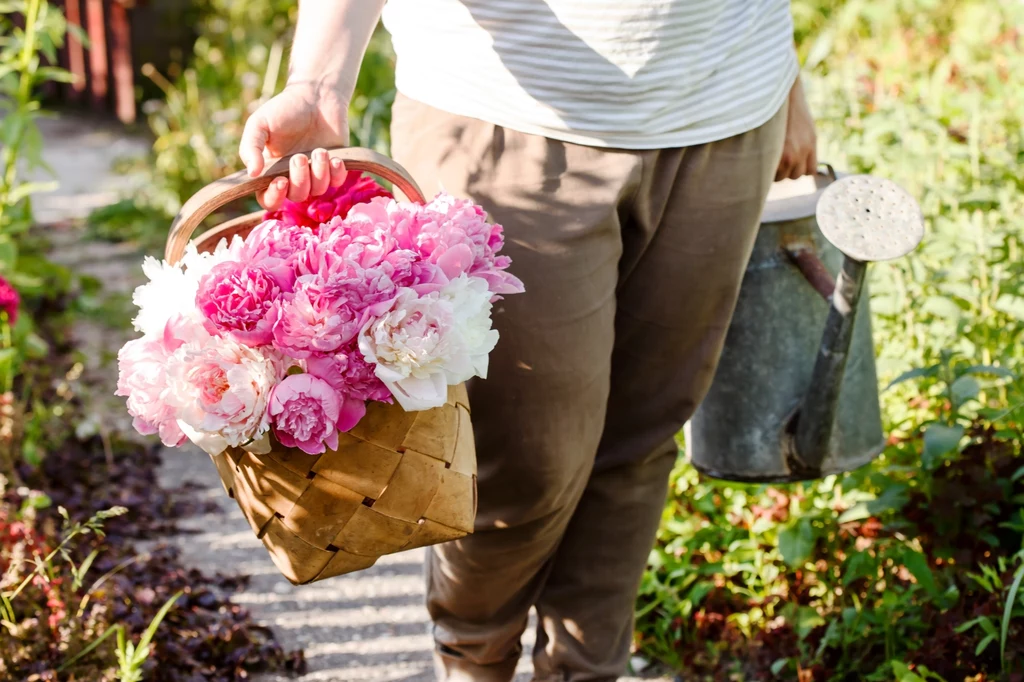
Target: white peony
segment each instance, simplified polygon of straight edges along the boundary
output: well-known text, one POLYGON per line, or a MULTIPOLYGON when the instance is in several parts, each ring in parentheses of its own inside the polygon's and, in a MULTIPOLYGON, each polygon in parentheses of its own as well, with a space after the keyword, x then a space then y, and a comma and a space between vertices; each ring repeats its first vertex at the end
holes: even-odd
MULTIPOLYGON (((134 328, 144 334, 161 335, 167 320, 176 315, 191 318, 199 316, 195 301, 200 280, 216 265, 232 258, 227 241, 222 239, 213 253, 199 253, 194 245, 190 243, 183 258, 175 266, 150 256, 144 259, 142 267, 149 282, 136 288, 133 294, 133 301, 140 311, 133 321, 134 328)), ((241 241, 236 235, 235 240, 241 241)))
POLYGON ((407 411, 430 409, 444 404, 447 397, 447 386, 457 384, 474 376, 486 377, 488 355, 498 341, 498 333, 490 328, 491 294, 485 280, 463 275, 448 284, 443 290, 421 297, 412 289, 401 289, 398 296, 378 309, 371 309, 371 319, 359 333, 359 348, 366 361, 375 366, 375 373, 407 411))

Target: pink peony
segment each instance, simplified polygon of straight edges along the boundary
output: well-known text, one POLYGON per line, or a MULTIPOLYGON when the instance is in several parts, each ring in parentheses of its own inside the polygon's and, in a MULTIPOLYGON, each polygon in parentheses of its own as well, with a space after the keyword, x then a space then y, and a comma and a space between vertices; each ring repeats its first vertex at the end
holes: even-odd
POLYGON ((286 363, 275 353, 247 347, 227 337, 211 337, 202 343, 186 343, 175 352, 168 362, 166 400, 176 408, 181 426, 195 443, 211 454, 217 454, 230 446, 239 447, 260 439, 269 429, 267 406, 272 389, 285 373, 286 363))
POLYGON ((292 285, 290 273, 282 273, 280 269, 272 271, 258 265, 249 265, 235 261, 227 261, 216 266, 200 281, 196 301, 197 307, 206 319, 220 332, 230 334, 238 341, 253 346, 269 344, 273 336, 273 320, 270 313, 275 304, 292 285))
MULTIPOLYGON (((343 411, 343 403, 337 391, 326 382, 310 374, 296 374, 287 377, 275 387, 271 396, 268 412, 273 424, 274 433, 280 443, 288 447, 297 447, 308 454, 322 454, 326 448, 338 449, 338 429, 348 430, 363 416, 355 416, 351 407, 343 411)), ((357 407, 365 412, 365 406, 359 403, 357 407)))
POLYGON ((12 326, 16 321, 18 316, 20 304, 20 297, 16 289, 4 278, 0 275, 0 311, 7 313, 8 319, 8 323, 12 326))
POLYGON ((315 232, 303 226, 290 225, 279 220, 267 220, 253 228, 245 240, 232 245, 232 255, 236 261, 253 264, 275 265, 283 261, 288 261, 312 245, 318 242, 319 238, 315 232))
POLYGON ((275 347, 295 358, 304 358, 313 353, 327 353, 337 349, 354 338, 361 326, 360 312, 363 306, 344 287, 331 287, 317 275, 308 275, 299 279, 295 293, 276 303, 270 317, 273 321, 272 333, 275 347))
POLYGON ((341 393, 360 401, 393 402, 393 397, 387 388, 375 374, 375 367, 365 361, 354 341, 336 354, 310 356, 306 361, 307 372, 322 379, 341 393))
POLYGON ((118 353, 119 374, 116 395, 127 397, 128 412, 133 416, 133 426, 143 435, 158 433, 163 443, 171 447, 181 445, 186 438, 177 422, 177 410, 168 401, 168 381, 167 368, 175 351, 188 342, 203 343, 210 337, 202 326, 192 319, 177 315, 168 321, 161 336, 147 336, 129 341, 118 353))
POLYGON ((375 197, 392 197, 390 193, 371 178, 363 176, 360 172, 350 171, 341 186, 329 189, 321 196, 311 198, 304 202, 285 201, 283 208, 277 211, 266 213, 265 220, 276 219, 287 225, 296 225, 315 228, 337 216, 344 218, 355 205, 369 201, 375 197))
POLYGON ((180 445, 187 439, 177 424, 175 409, 164 401, 162 394, 166 384, 166 366, 169 355, 161 339, 149 337, 143 337, 127 342, 118 353, 119 376, 115 395, 127 397, 127 408, 133 419, 133 427, 142 435, 158 434, 165 445, 172 447, 180 445))
POLYGON ((498 295, 520 293, 524 291, 522 282, 506 271, 511 262, 508 257, 496 255, 504 246, 502 225, 488 223, 483 209, 471 201, 458 199, 446 193, 439 193, 425 208, 425 212, 437 214, 436 220, 424 226, 417 236, 417 245, 423 257, 444 267, 450 279, 457 277, 460 272, 452 272, 453 268, 462 267, 468 255, 464 249, 468 249, 471 256, 471 264, 462 272, 486 280, 491 292, 498 295), (457 250, 457 255, 453 257, 449 252, 457 250))
MULTIPOLYGON (((487 281, 494 295, 518 293, 523 291, 522 282, 506 271, 511 262, 508 257, 496 255, 504 245, 502 226, 488 223, 483 209, 467 200, 459 200, 445 193, 441 193, 425 206, 379 199, 354 207, 344 222, 345 227, 352 235, 366 235, 387 228, 398 249, 413 250, 424 260, 438 267, 449 281, 463 274, 479 277, 487 281)), ((361 237, 355 236, 352 241, 358 243, 361 237)))

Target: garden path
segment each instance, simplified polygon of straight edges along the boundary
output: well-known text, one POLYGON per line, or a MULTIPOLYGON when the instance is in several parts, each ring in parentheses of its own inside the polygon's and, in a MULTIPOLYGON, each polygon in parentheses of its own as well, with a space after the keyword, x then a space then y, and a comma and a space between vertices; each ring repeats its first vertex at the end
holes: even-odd
MULTIPOLYGON (((433 680, 428 616, 423 604, 422 567, 423 549, 382 558, 371 570, 295 588, 280 576, 234 503, 224 495, 211 460, 196 449, 190 447, 161 452, 160 485, 176 490, 191 482, 186 494, 214 502, 215 512, 180 520, 183 534, 169 539, 182 550, 183 562, 207 572, 239 573, 251 576, 249 584, 231 599, 249 609, 257 621, 270 627, 285 649, 303 648, 310 671, 299 678, 272 674, 254 675, 255 682, 389 680, 422 681, 433 680)), ((34 203, 41 223, 65 225, 88 214, 89 210, 123 198, 141 179, 117 175, 112 169, 124 156, 142 156, 149 142, 87 119, 72 117, 43 122, 47 161, 57 172, 61 187, 56 193, 39 196, 34 203)), ((87 401, 93 414, 84 427, 128 432, 131 427, 121 399, 112 396, 116 370, 115 351, 131 335, 128 329, 112 329, 95 321, 81 320, 72 332, 86 359, 83 391, 94 385, 87 401)), ((104 281, 107 291, 125 296, 139 283, 141 254, 131 245, 88 241, 80 229, 52 230, 59 259, 104 281)), ((517 680, 529 680, 532 670, 528 654, 521 661, 517 680)), ((528 650, 533 642, 532 630, 524 640, 528 650)))

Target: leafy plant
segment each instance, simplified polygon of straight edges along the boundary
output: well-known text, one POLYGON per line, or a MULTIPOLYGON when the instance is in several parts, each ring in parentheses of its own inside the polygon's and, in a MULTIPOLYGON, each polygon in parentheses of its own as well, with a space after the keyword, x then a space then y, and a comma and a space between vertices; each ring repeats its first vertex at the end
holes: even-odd
POLYGON ((673 475, 669 503, 638 601, 638 646, 696 679, 903 680, 958 680, 970 675, 1007 676, 1024 671, 1024 639, 1011 560, 1024 546, 1024 409, 1024 300, 1021 231, 1024 144, 1017 114, 1024 99, 1024 83, 1012 76, 1024 69, 1024 5, 986 0, 898 0, 892 3, 808 1, 793 3, 798 48, 819 130, 821 155, 842 170, 891 177, 920 199, 929 230, 920 249, 905 259, 871 265, 873 321, 890 443, 877 461, 857 471, 802 485, 752 486, 705 480, 683 462, 673 475), (991 590, 968 575, 983 576, 991 590))
POLYGON ((55 184, 22 181, 19 177, 23 168, 46 167, 41 155, 43 140, 35 121, 43 115, 37 95, 40 85, 49 82, 70 82, 72 75, 61 68, 43 65, 43 57, 51 63, 57 62, 57 49, 62 46, 67 26, 62 14, 52 8, 46 0, 5 0, 0 6, 0 104, 0 215, 0 272, 17 284, 10 276, 17 259, 17 247, 13 237, 28 229, 31 224, 30 196, 38 192, 53 190, 55 184), (15 14, 24 17, 24 28, 14 21, 15 14))
POLYGON ((178 592, 167 601, 157 614, 141 637, 137 644, 128 640, 123 626, 115 626, 117 639, 118 678, 120 682, 141 682, 143 678, 143 667, 151 651, 151 643, 160 624, 183 592, 178 592))

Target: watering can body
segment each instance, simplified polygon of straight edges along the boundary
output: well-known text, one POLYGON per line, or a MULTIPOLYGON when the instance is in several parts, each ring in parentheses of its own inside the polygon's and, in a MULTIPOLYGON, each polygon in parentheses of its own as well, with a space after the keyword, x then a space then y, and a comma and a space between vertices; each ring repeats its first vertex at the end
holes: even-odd
MULTIPOLYGON (((842 252, 823 235, 815 215, 819 200, 837 177, 831 173, 774 184, 768 199, 715 378, 708 394, 686 427, 686 444, 691 463, 701 472, 713 477, 745 482, 782 482, 812 479, 857 468, 873 460, 884 448, 868 295, 862 290, 865 262, 881 258, 851 259, 849 254, 866 234, 870 240, 879 235, 879 226, 872 226, 874 217, 866 214, 868 233, 830 237, 845 248, 842 252), (799 418, 826 424, 809 425, 819 442, 816 455, 802 458, 797 450, 799 418), (828 331, 838 318, 846 324, 843 341, 837 344, 828 331), (850 266, 858 268, 854 291, 845 275, 850 266), (837 292, 844 287, 853 294, 844 301, 837 292), (814 386, 829 381, 835 387, 814 386)), ((838 197, 862 212, 861 198, 838 197)), ((902 210, 889 197, 885 209, 902 210)))

